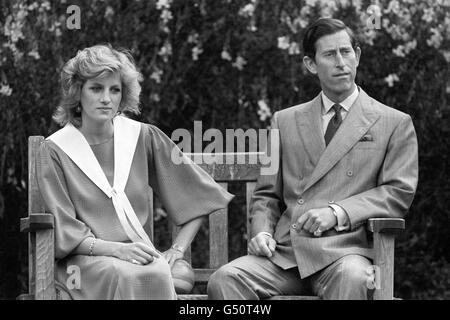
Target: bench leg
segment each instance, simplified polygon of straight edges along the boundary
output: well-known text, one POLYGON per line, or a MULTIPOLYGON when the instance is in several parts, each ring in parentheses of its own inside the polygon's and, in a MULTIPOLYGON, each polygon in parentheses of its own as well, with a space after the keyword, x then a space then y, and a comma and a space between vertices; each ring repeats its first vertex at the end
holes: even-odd
POLYGON ((35 300, 52 300, 56 299, 54 273, 54 232, 52 228, 48 230, 37 230, 39 231, 29 233, 29 293, 33 296, 35 300))
POLYGON ((394 259, 395 237, 394 233, 386 233, 374 232, 373 236, 374 242, 374 247, 375 255, 374 259, 375 271, 375 285, 374 300, 393 300, 394 278, 394 259))

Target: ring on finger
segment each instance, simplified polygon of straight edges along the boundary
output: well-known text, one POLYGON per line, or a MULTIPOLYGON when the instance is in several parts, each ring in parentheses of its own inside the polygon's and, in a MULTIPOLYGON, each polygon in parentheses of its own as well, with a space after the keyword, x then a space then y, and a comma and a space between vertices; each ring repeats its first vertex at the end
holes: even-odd
POLYGON ((130 262, 134 264, 140 264, 139 261, 138 261, 135 259, 131 259, 130 262))
POLYGON ((320 228, 318 228, 314 231, 313 235, 314 233, 314 236, 319 237, 322 235, 322 230, 321 232, 320 228))

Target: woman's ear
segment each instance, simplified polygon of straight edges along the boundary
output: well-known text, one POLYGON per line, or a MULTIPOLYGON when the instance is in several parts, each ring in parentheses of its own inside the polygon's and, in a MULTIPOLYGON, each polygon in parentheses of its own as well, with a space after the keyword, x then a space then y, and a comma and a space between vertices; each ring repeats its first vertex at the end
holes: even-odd
POLYGON ((308 56, 304 56, 303 61, 303 62, 305 66, 308 70, 310 72, 315 75, 317 74, 317 70, 315 61, 312 58, 308 56))

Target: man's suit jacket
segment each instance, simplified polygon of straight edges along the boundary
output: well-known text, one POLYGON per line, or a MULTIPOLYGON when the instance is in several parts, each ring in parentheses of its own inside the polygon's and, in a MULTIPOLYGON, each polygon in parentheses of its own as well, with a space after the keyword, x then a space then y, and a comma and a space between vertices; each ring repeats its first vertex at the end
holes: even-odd
POLYGON ((273 116, 272 129, 279 129, 279 146, 280 166, 277 174, 260 176, 251 201, 251 223, 252 237, 263 230, 272 234, 278 245, 271 261, 285 269, 298 266, 301 277, 304 278, 320 270, 343 256, 350 254, 359 254, 372 259, 372 253, 366 236, 365 223, 368 218, 377 217, 404 217, 411 204, 415 193, 418 180, 418 149, 415 131, 410 116, 383 104, 370 97, 361 88, 358 97, 330 143, 326 148, 321 126, 321 116, 322 100, 320 94, 312 101, 276 112, 273 116), (332 202, 342 207, 349 216, 350 230, 338 232, 333 228, 323 233, 321 237, 316 237, 304 230, 299 232, 292 228, 292 224, 309 209, 327 207, 332 202))

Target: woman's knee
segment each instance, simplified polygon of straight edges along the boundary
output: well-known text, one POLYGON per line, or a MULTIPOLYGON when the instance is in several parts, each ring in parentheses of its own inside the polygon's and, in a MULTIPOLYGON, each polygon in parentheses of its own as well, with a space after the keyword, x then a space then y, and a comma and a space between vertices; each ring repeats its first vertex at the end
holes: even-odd
POLYGON ((115 264, 115 270, 121 279, 122 278, 131 281, 150 279, 157 280, 163 280, 170 279, 171 275, 170 267, 166 260, 162 257, 155 260, 147 265, 133 265, 126 262, 115 264))
POLYGON ((169 265, 166 259, 162 257, 161 257, 157 259, 156 258, 153 262, 151 262, 156 264, 155 272, 161 277, 165 278, 169 278, 171 275, 171 270, 169 265))

